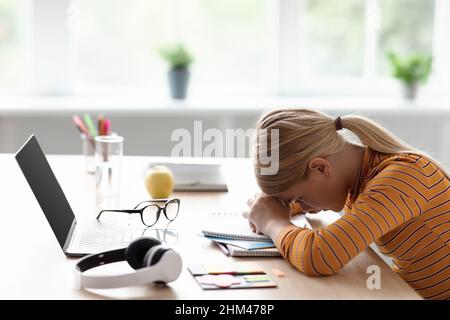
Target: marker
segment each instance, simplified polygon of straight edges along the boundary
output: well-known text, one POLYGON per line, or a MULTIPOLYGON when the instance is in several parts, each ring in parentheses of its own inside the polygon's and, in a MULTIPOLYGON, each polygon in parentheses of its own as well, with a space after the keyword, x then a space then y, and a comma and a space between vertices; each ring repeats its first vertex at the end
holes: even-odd
POLYGON ((95 145, 95 144, 92 137, 88 131, 88 130, 81 119, 78 116, 74 115, 73 117, 73 121, 80 132, 83 133, 93 146, 95 145))
POLYGON ((111 122, 107 117, 104 121, 104 135, 108 135, 110 134, 111 126, 111 122))
POLYGON ((99 134, 100 135, 104 135, 104 119, 103 115, 99 115, 97 121, 97 126, 99 134))
POLYGON ((98 134, 97 129, 96 129, 92 120, 92 119, 89 114, 85 113, 84 116, 84 120, 88 129, 91 134, 91 135, 94 139, 98 134))

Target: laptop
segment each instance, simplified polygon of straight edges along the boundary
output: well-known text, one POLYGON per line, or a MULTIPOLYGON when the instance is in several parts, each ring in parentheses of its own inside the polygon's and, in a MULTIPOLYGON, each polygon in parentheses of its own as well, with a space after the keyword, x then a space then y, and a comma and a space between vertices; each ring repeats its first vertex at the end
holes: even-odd
POLYGON ((88 254, 97 253, 126 247, 132 240, 147 234, 148 229, 143 226, 129 226, 128 221, 123 223, 111 222, 102 222, 94 219, 78 222, 61 187, 56 178, 41 148, 35 135, 31 136, 15 155, 15 157, 23 173, 50 225, 64 253, 68 256, 82 256, 88 254))

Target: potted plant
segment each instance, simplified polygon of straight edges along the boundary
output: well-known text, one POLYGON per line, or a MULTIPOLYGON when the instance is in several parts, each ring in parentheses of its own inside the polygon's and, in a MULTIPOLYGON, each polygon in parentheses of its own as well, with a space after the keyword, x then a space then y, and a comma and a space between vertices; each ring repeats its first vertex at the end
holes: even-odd
POLYGON ((419 84, 423 84, 427 81, 431 71, 432 63, 432 57, 429 55, 415 53, 402 57, 391 51, 388 56, 392 69, 392 75, 403 83, 404 91, 404 95, 406 99, 413 99, 416 97, 419 84))
POLYGON ((170 67, 168 74, 171 97, 174 99, 185 99, 187 92, 190 74, 189 70, 189 66, 193 60, 192 56, 189 52, 180 42, 176 44, 172 45, 161 48, 159 52, 162 58, 167 61, 170 67))

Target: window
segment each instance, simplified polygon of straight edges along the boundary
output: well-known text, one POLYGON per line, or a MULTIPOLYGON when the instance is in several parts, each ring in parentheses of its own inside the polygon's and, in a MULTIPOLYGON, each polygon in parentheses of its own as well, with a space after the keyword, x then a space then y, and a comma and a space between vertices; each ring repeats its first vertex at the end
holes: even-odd
POLYGON ((271 55, 268 20, 265 2, 260 0, 194 0, 186 1, 180 0, 179 4, 181 37, 191 46, 197 60, 193 67, 193 77, 202 87, 223 87, 230 86, 251 88, 266 87, 271 55))
POLYGON ((170 1, 159 1, 133 0, 129 1, 115 0, 77 0, 71 2, 72 13, 75 17, 74 23, 70 30, 71 37, 72 67, 75 86, 82 87, 108 87, 121 86, 155 88, 154 86, 161 87, 159 82, 164 67, 158 60, 156 53, 157 46, 165 40, 170 22, 169 11, 170 1))
POLYGON ((363 72, 364 54, 364 19, 365 5, 364 0, 331 1, 327 0, 306 0, 300 15, 300 34, 301 38, 299 41, 301 48, 300 62, 302 71, 308 76, 319 77, 337 77, 362 76, 363 72))
POLYGON ((406 53, 414 51, 432 55, 433 37, 434 0, 379 0, 381 16, 379 39, 379 45, 378 66, 379 74, 385 76, 390 74, 390 70, 386 58, 387 51, 395 51, 401 53, 406 53))
POLYGON ((158 48, 179 38, 193 54, 195 60, 192 66, 192 85, 200 88, 233 86, 258 87, 264 82, 269 56, 266 35, 265 6, 263 1, 255 0, 218 0, 212 1, 204 0, 158 1, 136 0, 127 1, 117 0, 74 0, 72 5, 78 18, 71 32, 72 38, 73 67, 76 85, 83 87, 98 86, 127 86, 144 88, 156 91, 165 87, 167 66, 160 58, 157 52, 158 48))
POLYGON ((18 0, 0 0, 0 87, 17 87, 24 81, 25 75, 25 63, 26 59, 25 54, 25 32, 26 22, 25 14, 26 14, 24 1, 18 0))
MULTIPOLYGON (((292 32, 296 33, 289 47, 289 51, 298 52, 293 58, 284 52, 284 58, 289 59, 289 63, 280 63, 282 80, 280 91, 290 94, 322 95, 335 94, 339 95, 374 94, 397 92, 393 82, 388 80, 391 72, 387 57, 389 51, 404 53, 417 52, 431 54, 443 65, 450 59, 446 53, 450 50, 446 45, 436 46, 436 34, 444 34, 443 30, 448 30, 450 6, 443 0, 344 0, 340 1, 320 0, 285 0, 280 2, 280 11, 296 11, 295 15, 285 14, 281 29, 285 33, 292 32), (441 23, 437 24, 435 18, 436 6, 439 1, 440 9, 448 13, 441 18, 441 23), (294 25, 297 31, 290 31, 294 25), (384 91, 380 91, 378 87, 382 87, 384 91), (295 86, 288 85, 295 82, 295 86)), ((439 44, 449 41, 441 35, 439 44)))
POLYGON ((450 44, 448 33, 450 26, 450 1, 445 0, 175 0, 0 0, 0 89, 19 86, 28 80, 31 91, 44 94, 97 93, 130 91, 149 96, 168 96, 167 63, 160 58, 157 50, 162 46, 177 41, 183 42, 195 57, 191 68, 190 95, 200 97, 206 93, 212 95, 274 93, 297 95, 350 95, 367 94, 387 95, 398 92, 393 80, 389 78, 391 72, 387 57, 389 51, 404 53, 413 51, 433 54, 433 73, 427 88, 440 88, 429 92, 449 94, 442 84, 450 81, 450 44))

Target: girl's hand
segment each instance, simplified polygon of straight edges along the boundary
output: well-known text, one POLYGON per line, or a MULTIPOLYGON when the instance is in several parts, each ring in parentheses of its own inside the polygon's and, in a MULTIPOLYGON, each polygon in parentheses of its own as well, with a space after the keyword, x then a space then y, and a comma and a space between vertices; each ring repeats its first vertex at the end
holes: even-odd
MULTIPOLYGON (((257 229, 255 225, 251 222, 249 220, 249 226, 252 231, 253 232, 257 234, 262 235, 263 233, 257 229)), ((247 211, 243 213, 243 216, 246 218, 248 218, 249 212, 247 211)))
POLYGON ((293 225, 290 221, 290 207, 282 204, 277 198, 263 195, 257 195, 256 199, 249 199, 247 203, 249 207, 249 211, 244 213, 244 216, 249 220, 250 228, 255 232, 264 234, 270 237, 275 241, 274 238, 282 228, 288 225, 293 225))

